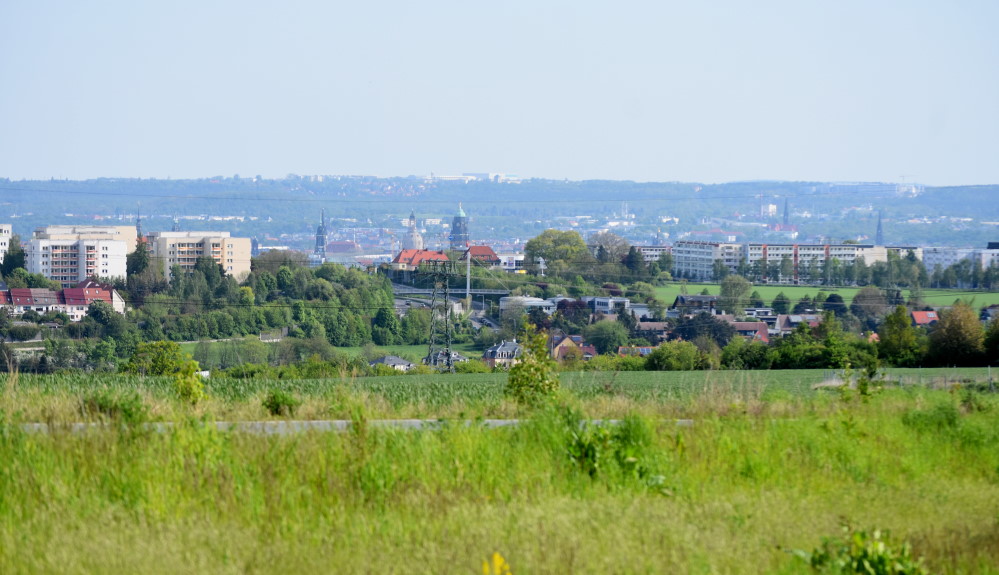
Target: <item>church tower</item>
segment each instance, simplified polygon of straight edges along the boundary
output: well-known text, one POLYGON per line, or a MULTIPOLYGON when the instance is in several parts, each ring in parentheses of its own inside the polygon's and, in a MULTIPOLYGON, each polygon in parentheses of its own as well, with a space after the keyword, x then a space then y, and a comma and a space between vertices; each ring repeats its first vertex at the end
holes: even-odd
POLYGON ((318 257, 321 261, 325 261, 326 256, 327 236, 327 232, 325 214, 325 210, 322 208, 321 215, 321 220, 316 232, 314 255, 318 257))
POLYGON ((452 222, 450 238, 450 250, 465 250, 469 242, 468 219, 460 203, 459 210, 452 222))
POLYGON ((875 245, 881 246, 884 245, 884 241, 882 221, 882 215, 880 210, 879 210, 877 226, 876 231, 875 241, 875 245))

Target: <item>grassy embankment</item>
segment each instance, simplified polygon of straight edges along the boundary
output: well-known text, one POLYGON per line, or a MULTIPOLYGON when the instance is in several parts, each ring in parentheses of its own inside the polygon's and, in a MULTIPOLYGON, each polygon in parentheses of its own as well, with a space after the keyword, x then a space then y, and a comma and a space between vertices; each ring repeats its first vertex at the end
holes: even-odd
MULTIPOLYGON (((578 374, 567 377, 564 403, 575 406, 576 416, 563 408, 536 412, 521 427, 496 429, 459 425, 419 432, 370 427, 365 423, 380 404, 404 414, 409 404, 469 405, 495 401, 497 379, 473 375, 455 379, 452 399, 428 399, 446 393, 431 380, 404 377, 336 383, 298 382, 295 392, 343 402, 356 423, 351 432, 262 437, 222 432, 189 418, 165 434, 120 426, 84 434, 24 434, 16 424, 20 396, 54 397, 60 384, 84 394, 96 384, 66 379, 51 383, 24 377, 4 387, 0 442, 0 572, 120 573, 125 572, 373 572, 480 573, 482 560, 498 550, 518 573, 651 572, 712 573, 800 573, 808 569, 787 550, 812 550, 845 519, 858 526, 890 529, 938 572, 995 573, 999 560, 999 409, 995 397, 916 387, 888 390, 868 399, 812 390, 784 373, 771 374, 778 383, 752 379, 720 381, 720 374, 687 374, 665 387, 650 375, 578 374), (578 417, 595 417, 603 401, 621 401, 619 409, 644 413, 605 431, 582 425, 578 417), (682 413, 695 419, 692 426, 680 427, 664 415, 682 413)), ((170 392, 154 381, 142 399, 161 401, 170 392)), ((257 392, 248 387, 230 390, 234 403, 257 392)), ((111 386, 134 386, 134 381, 115 380, 111 386)))

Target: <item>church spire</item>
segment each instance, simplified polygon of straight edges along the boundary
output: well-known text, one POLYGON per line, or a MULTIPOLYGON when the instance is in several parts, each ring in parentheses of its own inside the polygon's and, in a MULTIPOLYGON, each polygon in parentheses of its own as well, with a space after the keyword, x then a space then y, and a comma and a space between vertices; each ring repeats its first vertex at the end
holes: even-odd
POLYGON ((884 245, 884 240, 882 220, 882 214, 879 209, 878 215, 877 228, 876 227, 875 245, 879 246, 884 245))

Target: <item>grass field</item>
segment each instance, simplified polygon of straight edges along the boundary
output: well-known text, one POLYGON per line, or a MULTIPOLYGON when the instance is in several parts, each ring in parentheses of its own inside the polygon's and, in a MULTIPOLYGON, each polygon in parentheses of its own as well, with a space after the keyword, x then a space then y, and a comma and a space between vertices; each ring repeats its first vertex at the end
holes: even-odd
MULTIPOLYGON (((374 350, 383 355, 395 355, 414 362, 418 362, 427 355, 428 345, 392 345, 390 346, 374 346, 374 350)), ((467 357, 480 358, 482 354, 481 350, 476 349, 473 344, 456 344, 452 346, 455 351, 467 357)), ((365 352, 365 347, 337 347, 336 351, 352 356, 360 356, 365 352)), ((184 342, 180 344, 182 352, 193 355, 199 342, 184 342)), ((224 341, 208 341, 209 345, 217 345, 224 344, 224 341)))
MULTIPOLYGON (((149 419, 170 422, 193 414, 219 420, 274 420, 261 403, 269 392, 281 389, 302 402, 294 417, 301 419, 349 419, 358 408, 372 418, 435 418, 516 417, 523 412, 504 396, 506 373, 468 374, 439 374, 357 377, 346 374, 341 378, 289 380, 211 378, 205 381, 208 398, 193 411, 177 398, 169 378, 77 373, 54 376, 22 375, 4 397, 7 413, 16 413, 22 421, 76 422, 87 417, 81 410, 81 401, 100 393, 122 394, 136 391, 149 410, 149 419)), ((700 402, 721 397, 732 402, 723 409, 757 406, 774 399, 804 401, 832 392, 816 390, 817 385, 835 381, 838 374, 831 370, 776 370, 772 371, 654 372, 568 372, 560 374, 562 388, 568 398, 594 417, 618 418, 635 413, 657 417, 684 417, 704 409, 700 402)), ((910 369, 889 369, 882 373, 887 386, 914 388, 947 388, 956 383, 987 383, 992 374, 985 368, 910 369)))
MULTIPOLYGON (((502 374, 398 377, 288 382, 210 381, 208 405, 181 408, 165 380, 85 376, 16 377, 3 382, 0 413, 0 572, 119 573, 252 573, 293 572, 382 573, 482 573, 482 561, 499 551, 515 573, 804 573, 810 568, 790 551, 812 551, 847 522, 860 530, 890 529, 889 548, 897 550, 904 539, 933 573, 998 573, 999 554, 999 402, 994 395, 916 385, 887 389, 869 397, 812 389, 825 372, 565 374, 561 406, 529 411, 506 407, 525 422, 511 429, 447 424, 437 431, 406 431, 368 426, 370 418, 419 412, 451 414, 456 406, 501 406, 502 374), (261 436, 218 431, 206 421, 259 400, 259 393, 276 385, 345 413, 355 422, 351 432, 261 436), (61 403, 106 388, 123 394, 137 387, 153 418, 169 415, 178 425, 162 434, 125 424, 87 433, 26 434, 16 423, 31 419, 33 401, 43 401, 38 414, 58 423, 61 403), (600 428, 582 420, 615 413, 624 423, 600 428), (676 426, 673 415, 693 418, 692 426, 676 426)), ((909 382, 983 379, 985 370, 895 371, 909 382)))
MULTIPOLYGON (((793 303, 805 296, 814 297, 820 292, 829 295, 835 293, 841 295, 849 305, 859 288, 849 287, 799 286, 754 285, 752 289, 759 292, 768 306, 778 294, 783 292, 793 303)), ((935 307, 951 305, 957 299, 973 300, 976 307, 999 304, 999 292, 977 292, 965 290, 932 290, 928 289, 923 291, 923 299, 927 304, 935 307)), ((681 283, 672 283, 666 286, 656 287, 656 298, 670 305, 680 293, 681 283)), ((686 287, 689 294, 700 294, 706 287, 711 295, 720 294, 720 284, 688 283, 686 287)), ((904 294, 908 298, 909 292, 904 289, 904 294)))

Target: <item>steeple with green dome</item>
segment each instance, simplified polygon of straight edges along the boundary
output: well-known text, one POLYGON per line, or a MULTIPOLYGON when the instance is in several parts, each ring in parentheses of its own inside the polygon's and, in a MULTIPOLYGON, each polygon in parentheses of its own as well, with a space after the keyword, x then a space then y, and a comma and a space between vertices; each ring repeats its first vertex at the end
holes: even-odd
POLYGON ((452 221, 451 232, 449 237, 450 243, 450 249, 455 250, 464 250, 469 244, 468 219, 466 214, 459 202, 459 209, 457 214, 452 221))

